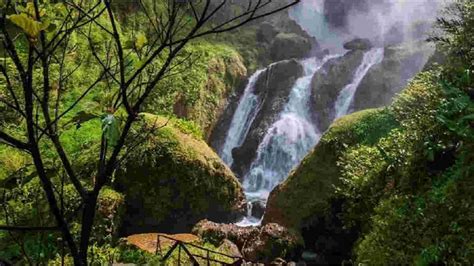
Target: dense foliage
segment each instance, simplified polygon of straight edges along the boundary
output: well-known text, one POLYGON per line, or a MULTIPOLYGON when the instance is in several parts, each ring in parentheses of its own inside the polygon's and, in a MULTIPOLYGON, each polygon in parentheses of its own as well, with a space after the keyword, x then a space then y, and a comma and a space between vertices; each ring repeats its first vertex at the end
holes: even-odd
POLYGON ((474 16, 474 5, 469 1, 457 1, 448 9, 452 16, 439 20, 439 25, 445 35, 441 38, 434 38, 447 55, 449 63, 438 70, 418 75, 389 109, 400 125, 373 145, 360 144, 347 150, 339 160, 344 184, 338 190, 339 194, 345 201, 343 219, 346 227, 360 226, 361 233, 353 251, 353 256, 358 262, 370 264, 402 263, 424 265, 436 263, 455 263, 468 264, 474 262, 474 218, 472 214, 474 210, 474 153, 474 98, 472 92, 474 68, 472 57, 473 46, 472 23, 474 16))

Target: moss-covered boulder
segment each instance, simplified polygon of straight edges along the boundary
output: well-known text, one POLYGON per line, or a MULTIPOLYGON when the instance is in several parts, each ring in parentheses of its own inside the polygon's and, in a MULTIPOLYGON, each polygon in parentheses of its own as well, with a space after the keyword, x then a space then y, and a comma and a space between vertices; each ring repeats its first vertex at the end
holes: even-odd
POLYGON ((254 262, 260 262, 269 263, 278 258, 291 259, 296 259, 300 255, 303 244, 302 238, 300 234, 294 230, 286 228, 280 225, 274 223, 270 223, 263 226, 257 226, 241 227, 234 224, 222 224, 211 222, 207 220, 202 220, 193 228, 193 233, 200 236, 203 239, 215 245, 221 245, 227 240, 233 242, 240 250, 246 260, 254 262))
POLYGON ((169 120, 163 117, 143 113, 141 120, 134 129, 146 136, 130 154, 124 166, 116 175, 117 188, 124 193, 127 206, 127 210, 123 226, 123 234, 157 231, 171 233, 190 230, 197 221, 206 218, 222 222, 232 221, 241 212, 245 205, 243 191, 238 181, 229 169, 204 141, 191 134, 186 127, 186 124, 179 120, 169 120))
POLYGON ((311 42, 307 39, 294 33, 279 33, 274 39, 271 45, 270 52, 270 56, 273 61, 278 61, 286 59, 297 58, 302 58, 306 56, 311 52, 312 46, 311 42))
MULTIPOLYGON (((174 98, 169 100, 169 102, 174 102, 172 109, 174 114, 180 118, 191 120, 201 127, 205 137, 208 139, 218 120, 224 111, 229 101, 230 96, 235 93, 237 88, 245 81, 247 74, 247 69, 240 54, 230 46, 210 43, 199 43, 191 45, 188 52, 193 54, 195 58, 192 69, 188 67, 182 69, 180 74, 173 77, 171 81, 164 84, 167 90, 174 88, 177 92, 172 94, 174 98)), ((155 110, 161 112, 163 110, 155 110)))
POLYGON ((396 126, 395 118, 386 109, 373 109, 355 113, 338 119, 324 135, 319 143, 314 149, 303 161, 297 169, 291 173, 287 180, 275 188, 271 193, 268 200, 267 207, 262 224, 276 223, 301 232, 305 241, 305 247, 315 252, 324 259, 320 263, 339 263, 345 259, 350 259, 350 254, 353 242, 357 239, 357 232, 345 229, 339 217, 342 206, 342 202, 336 192, 336 188, 341 185, 343 169, 337 163, 340 157, 344 155, 346 149, 363 143, 372 144, 396 126))
POLYGON ((362 143, 373 143, 396 125, 394 118, 384 109, 372 109, 359 112, 340 118, 331 126, 311 153, 307 156, 296 170, 291 173, 287 180, 278 186, 272 191, 268 200, 266 212, 262 224, 277 223, 287 227, 300 229, 304 227, 306 222, 319 215, 323 215, 330 206, 330 200, 335 194, 334 186, 340 183, 341 170, 336 161, 348 147, 362 143))

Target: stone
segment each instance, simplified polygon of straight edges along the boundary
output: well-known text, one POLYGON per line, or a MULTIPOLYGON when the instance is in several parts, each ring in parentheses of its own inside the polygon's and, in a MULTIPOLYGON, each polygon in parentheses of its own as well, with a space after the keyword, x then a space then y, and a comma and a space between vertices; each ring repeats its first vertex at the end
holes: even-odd
POLYGON ((274 38, 278 33, 278 29, 272 24, 268 22, 263 22, 259 27, 257 31, 257 41, 262 42, 271 43, 274 38))
POLYGON ((216 223, 205 219, 197 223, 192 230, 193 234, 200 236, 204 240, 217 246, 218 246, 226 239, 236 244, 240 250, 244 246, 245 242, 251 235, 255 235, 259 233, 259 228, 254 226, 244 227, 240 227, 234 224, 226 224, 216 223))
POLYGON ((335 103, 340 92, 346 85, 352 82, 356 70, 361 63, 364 55, 363 51, 358 50, 354 51, 351 51, 340 57, 329 60, 323 67, 323 68, 314 75, 311 82, 311 112, 314 123, 317 125, 320 131, 325 131, 329 126, 335 117, 334 109, 335 103))
POLYGON ((246 241, 242 251, 244 258, 251 261, 255 261, 267 263, 270 263, 278 258, 285 258, 289 259, 297 257, 303 245, 301 237, 282 226, 274 223, 270 223, 262 227, 258 235, 254 234, 250 235, 250 238, 246 241))
POLYGON ((149 114, 141 114, 135 129, 148 133, 133 150, 129 155, 122 168, 116 174, 116 189, 125 195, 126 209, 121 230, 124 235, 152 232, 176 233, 190 231, 195 223, 203 219, 208 218, 223 222, 230 222, 244 214, 246 205, 242 187, 236 177, 211 148, 202 140, 193 135, 180 126, 180 122, 163 117, 149 114))
POLYGON ((270 194, 262 224, 276 223, 288 228, 292 228, 302 234, 305 241, 305 246, 320 255, 317 259, 324 264, 331 263, 340 263, 341 259, 349 258, 352 249, 352 245, 358 236, 357 232, 344 229, 340 217, 343 202, 338 200, 335 188, 341 185, 342 170, 337 163, 344 151, 361 143, 371 144, 375 143, 398 125, 393 115, 384 109, 370 109, 350 114, 335 121, 322 137, 320 141, 314 149, 290 175, 286 180, 275 188, 270 194), (365 130, 357 130, 362 123, 365 130))
POLYGON ((274 39, 271 45, 270 50, 270 58, 274 61, 278 61, 295 58, 297 59, 307 57, 311 51, 312 47, 311 42, 307 39, 301 36, 294 33, 279 33, 274 39))
POLYGON ((343 47, 347 50, 361 50, 365 51, 371 49, 372 47, 372 45, 369 39, 368 39, 357 38, 345 43, 344 43, 343 47))
POLYGON ((218 246, 218 251, 225 254, 235 257, 242 257, 242 255, 239 249, 236 244, 227 239, 224 239, 221 243, 219 247, 218 246))
POLYGON ((263 217, 265 210, 265 206, 263 202, 261 201, 254 201, 250 203, 252 205, 251 214, 254 217, 259 219, 262 217, 263 217))
POLYGON ((240 227, 234 224, 221 224, 212 222, 207 220, 202 220, 193 229, 193 233, 199 236, 205 241, 218 245, 222 245, 227 239, 238 247, 245 260, 251 262, 260 262, 268 264, 278 258, 286 259, 290 259, 298 257, 303 245, 301 236, 295 232, 277 224, 268 224, 262 227, 251 226, 249 227, 240 227))
POLYGON ((375 108, 389 105, 397 94, 402 90, 415 75, 424 69, 430 58, 434 53, 434 48, 429 44, 422 42, 417 42, 407 43, 400 45, 385 47, 384 57, 381 63, 373 66, 368 72, 361 82, 355 94, 351 109, 356 111, 371 108, 375 108))
POLYGON ((248 170, 255 157, 258 146, 263 139, 269 127, 278 119, 280 114, 288 100, 292 88, 296 80, 303 75, 303 67, 298 61, 293 59, 279 62, 271 65, 260 75, 256 82, 254 92, 258 97, 260 101, 260 106, 259 111, 254 120, 250 128, 246 138, 241 146, 236 148, 232 152, 234 163, 231 168, 238 177, 243 177, 248 170))

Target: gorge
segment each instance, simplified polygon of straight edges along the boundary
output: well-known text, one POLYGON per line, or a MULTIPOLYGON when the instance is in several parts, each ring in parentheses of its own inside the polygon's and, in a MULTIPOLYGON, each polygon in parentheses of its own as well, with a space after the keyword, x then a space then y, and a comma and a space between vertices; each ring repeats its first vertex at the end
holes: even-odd
MULTIPOLYGON (((358 37, 359 28, 371 22, 359 20, 363 13, 368 15, 381 5, 360 1, 353 6, 347 4, 343 9, 347 13, 331 16, 331 10, 337 8, 331 5, 343 5, 342 1, 307 0, 289 11, 290 17, 296 21, 303 29, 316 38, 318 42, 306 59, 300 59, 297 63, 303 70, 286 91, 284 98, 285 104, 274 105, 271 110, 262 110, 262 106, 273 98, 267 99, 265 93, 276 93, 277 88, 267 85, 279 76, 271 76, 272 68, 286 62, 275 62, 251 75, 244 91, 239 100, 221 147, 214 147, 227 165, 235 170, 243 183, 248 202, 248 215, 238 225, 259 225, 263 216, 262 210, 272 189, 285 180, 290 173, 314 147, 325 130, 333 120, 363 108, 355 105, 355 98, 360 98, 358 90, 361 84, 380 99, 364 104, 364 109, 389 104, 393 96, 400 91, 415 74, 423 68, 433 52, 433 48, 425 44, 420 48, 413 48, 426 37, 427 32, 418 32, 419 35, 402 36, 396 43, 379 42, 392 34, 386 31, 386 27, 392 27, 402 32, 409 32, 415 20, 411 21, 402 13, 409 9, 413 11, 417 7, 398 1, 385 1, 383 9, 389 14, 389 18, 374 18, 381 31, 366 39, 352 39, 358 37), (401 43, 409 45, 403 49, 407 58, 420 57, 418 61, 408 60, 398 62, 399 68, 404 70, 406 74, 391 73, 395 85, 388 91, 383 91, 383 87, 367 80, 369 73, 376 71, 385 61, 394 60, 383 56, 394 47, 401 47, 401 43), (262 126, 251 127, 258 115, 272 117, 262 126), (314 105, 322 105, 323 112, 314 109, 314 105), (266 92, 255 93, 262 90, 260 83, 264 83, 263 88, 266 92), (346 22, 341 24, 333 22, 338 19, 346 22), (258 133, 259 137, 255 138, 252 134, 258 133), (317 83, 325 83, 324 88, 317 83), (252 213, 254 205, 257 210, 252 213), (328 95, 333 95, 329 100, 328 95)), ((424 12, 423 23, 432 23, 434 17, 429 17, 424 12)))
POLYGON ((252 0, 28 1, 0 0, 0 265, 401 265, 471 265, 474 261, 474 4, 472 0, 252 0))

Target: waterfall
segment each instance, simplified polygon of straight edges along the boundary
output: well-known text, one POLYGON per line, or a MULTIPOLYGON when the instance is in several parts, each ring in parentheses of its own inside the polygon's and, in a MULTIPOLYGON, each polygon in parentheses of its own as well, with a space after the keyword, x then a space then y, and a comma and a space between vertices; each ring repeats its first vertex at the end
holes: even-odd
MULTIPOLYGON (((287 103, 279 118, 268 130, 257 151, 257 156, 248 173, 244 178, 244 187, 248 202, 258 201, 265 202, 271 190, 277 185, 284 180, 293 168, 298 165, 307 153, 312 149, 319 139, 322 133, 310 123, 310 117, 308 105, 311 92, 311 80, 314 75, 327 61, 336 56, 329 56, 324 59, 320 60, 313 58, 306 59, 301 62, 305 71, 304 76, 298 79, 292 89, 287 103)), ((244 226, 257 224, 261 221, 253 217, 247 217, 238 224, 244 226)))
POLYGON ((356 91, 359 85, 365 76, 373 65, 381 63, 383 59, 384 53, 384 48, 374 48, 364 54, 362 62, 359 66, 356 71, 352 82, 344 87, 339 94, 335 104, 335 108, 336 118, 342 117, 348 113, 348 112, 356 91))
POLYGON ((261 73, 265 71, 265 68, 257 71, 250 77, 247 85, 241 98, 237 108, 233 116, 223 147, 221 151, 220 156, 227 165, 231 166, 233 162, 232 154, 232 150, 242 144, 257 113, 258 102, 258 97, 253 93, 255 84, 261 73))

